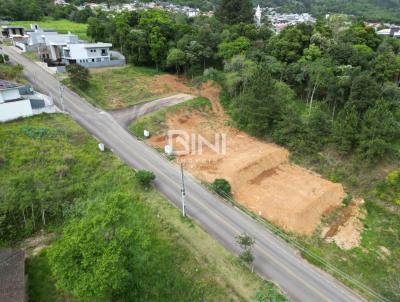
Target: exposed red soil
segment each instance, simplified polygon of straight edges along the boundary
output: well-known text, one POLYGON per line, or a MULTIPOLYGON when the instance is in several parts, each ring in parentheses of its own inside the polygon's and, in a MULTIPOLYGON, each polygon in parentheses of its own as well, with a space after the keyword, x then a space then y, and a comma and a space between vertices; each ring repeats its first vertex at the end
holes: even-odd
MULTIPOLYGON (((167 114, 166 123, 167 129, 184 130, 191 135, 200 134, 214 144, 216 133, 225 133, 227 138, 226 154, 217 154, 210 148, 205 146, 201 151, 178 157, 180 161, 185 163, 185 169, 202 181, 212 182, 217 178, 225 178, 230 182, 235 199, 251 210, 286 230, 309 236, 316 228, 320 222, 321 216, 341 205, 343 199, 346 195, 341 185, 325 180, 321 176, 288 162, 289 153, 286 149, 271 143, 264 142, 226 125, 223 113, 215 106, 217 112, 212 114, 193 111, 180 110, 167 114)), ((159 147, 163 148, 167 141, 163 134, 148 139, 150 143, 159 147)), ((175 139, 173 147, 175 151, 182 150, 182 146, 175 139)), ((210 91, 205 94, 214 96, 214 103, 218 103, 216 91, 210 91)))

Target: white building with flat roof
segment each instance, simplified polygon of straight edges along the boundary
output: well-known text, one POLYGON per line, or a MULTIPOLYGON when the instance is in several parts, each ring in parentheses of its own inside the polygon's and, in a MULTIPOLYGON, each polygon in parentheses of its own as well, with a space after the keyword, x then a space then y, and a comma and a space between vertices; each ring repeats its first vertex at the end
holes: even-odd
POLYGON ((97 67, 114 66, 121 65, 125 64, 125 58, 120 54, 111 50, 112 44, 110 43, 105 43, 100 42, 96 43, 89 43, 69 44, 62 48, 62 61, 67 64, 71 64, 75 63, 89 68, 92 67, 97 67), (115 57, 111 56, 115 53, 115 57))
POLYGON ((56 112, 56 109, 51 98, 47 96, 34 91, 31 87, 3 80, 0 80, 0 122, 10 121, 11 120, 43 113, 52 113, 56 112))
POLYGON ((36 52, 41 60, 45 61, 48 65, 57 66, 65 64, 72 64, 76 63, 85 67, 96 67, 119 66, 125 64, 125 57, 121 54, 115 51, 111 51, 112 44, 99 42, 95 43, 90 43, 80 40, 78 36, 70 33, 66 34, 61 34, 52 30, 44 30, 35 24, 31 24, 31 29, 27 31, 27 38, 22 42, 15 45, 24 51, 36 52))

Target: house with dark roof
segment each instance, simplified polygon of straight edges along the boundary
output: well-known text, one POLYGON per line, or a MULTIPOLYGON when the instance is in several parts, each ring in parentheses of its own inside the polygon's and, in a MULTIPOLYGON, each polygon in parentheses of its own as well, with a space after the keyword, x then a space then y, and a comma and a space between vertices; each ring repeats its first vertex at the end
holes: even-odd
POLYGON ((20 26, 13 26, 5 25, 4 27, 3 25, 1 31, 3 38, 23 39, 22 38, 26 37, 25 35, 25 31, 24 27, 20 26))
POLYGON ((34 91, 30 85, 24 85, 0 79, 0 122, 4 122, 22 117, 30 116, 46 112, 47 113, 52 113, 56 112, 56 109, 51 98, 43 94, 34 91))
POLYGON ((25 253, 23 250, 5 249, 0 249, 0 302, 26 302, 26 291, 25 262, 25 253))

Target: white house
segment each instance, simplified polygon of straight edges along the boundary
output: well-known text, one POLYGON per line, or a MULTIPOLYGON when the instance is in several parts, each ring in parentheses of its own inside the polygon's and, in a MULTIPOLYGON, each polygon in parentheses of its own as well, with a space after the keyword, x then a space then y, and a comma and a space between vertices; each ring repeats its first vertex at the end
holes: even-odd
POLYGON ((71 64, 75 63, 89 68, 92 67, 97 67, 112 66, 123 65, 125 62, 125 58, 121 54, 111 51, 112 43, 103 43, 99 42, 97 43, 89 43, 69 44, 62 48, 62 61, 67 64, 71 64), (111 56, 115 54, 115 59, 111 56))
POLYGON ((99 42, 97 43, 88 43, 85 41, 81 41, 78 36, 70 33, 66 34, 59 34, 58 32, 50 30, 44 30, 35 24, 31 24, 31 29, 27 31, 26 30, 27 38, 15 45, 24 51, 32 51, 37 53, 42 60, 53 66, 57 65, 77 63, 85 67, 96 67, 117 66, 125 64, 125 57, 121 54, 115 51, 111 51, 112 44, 99 42))
POLYGON ((3 80, 0 80, 0 122, 4 122, 22 117, 25 117, 46 112, 47 113, 53 113, 57 111, 51 99, 47 96, 34 91, 31 87, 3 80))

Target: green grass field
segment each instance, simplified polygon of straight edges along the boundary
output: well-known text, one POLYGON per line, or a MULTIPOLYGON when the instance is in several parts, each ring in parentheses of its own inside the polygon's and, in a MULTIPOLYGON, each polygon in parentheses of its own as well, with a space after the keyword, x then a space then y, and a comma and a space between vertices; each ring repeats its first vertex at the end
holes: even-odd
MULTIPOLYGON (((29 173, 33 173, 49 186, 63 185, 59 189, 59 198, 64 198, 60 191, 67 190, 68 196, 78 194, 74 199, 75 203, 83 202, 85 198, 94 198, 113 191, 131 193, 147 206, 160 230, 160 235, 171 243, 176 254, 176 264, 188 280, 193 280, 193 284, 206 288, 205 301, 287 301, 271 283, 263 281, 240 263, 238 259, 229 253, 206 233, 188 219, 182 219, 179 211, 155 190, 145 191, 137 182, 132 170, 108 151, 101 153, 97 147, 97 141, 65 115, 55 114, 37 116, 0 125, 0 134, 2 138, 0 145, 0 191, 4 189, 8 179, 25 179, 29 173), (54 174, 60 166, 66 166, 66 159, 69 166, 67 174, 61 179, 54 174)), ((29 301, 37 302, 46 301, 77 301, 67 293, 63 292, 55 287, 56 276, 53 277, 47 261, 46 248, 40 254, 29 256, 27 263, 29 301)), ((50 221, 44 231, 54 232, 59 235, 64 221, 50 221)), ((31 192, 21 192, 26 198, 31 192)))
POLYGON ((154 76, 160 74, 153 69, 141 67, 127 66, 126 67, 104 68, 91 70, 90 86, 84 91, 70 85, 68 79, 63 82, 85 98, 90 102, 96 106, 105 109, 118 109, 133 105, 138 103, 152 100, 169 95, 166 88, 164 92, 160 93, 157 89, 153 89, 154 83, 154 76))
POLYGON ((31 24, 38 24, 43 29, 51 29, 59 32, 60 33, 66 33, 70 32, 79 36, 79 38, 85 40, 89 40, 86 33, 87 29, 87 24, 74 22, 65 19, 55 20, 49 17, 47 17, 40 21, 13 21, 9 24, 22 26, 29 30, 31 24))

